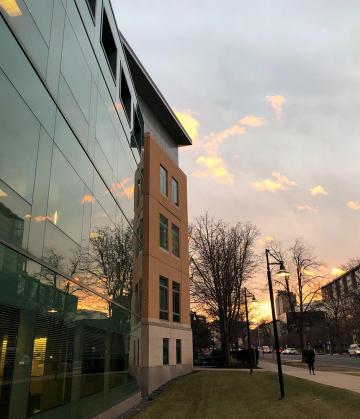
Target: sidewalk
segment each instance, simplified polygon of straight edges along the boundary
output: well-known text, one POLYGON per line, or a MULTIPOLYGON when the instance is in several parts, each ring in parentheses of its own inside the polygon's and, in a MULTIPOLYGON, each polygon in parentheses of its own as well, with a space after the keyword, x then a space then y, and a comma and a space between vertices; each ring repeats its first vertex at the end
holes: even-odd
MULTIPOLYGON (((305 369, 286 365, 282 365, 282 369, 284 374, 326 385, 351 391, 355 392, 360 393, 360 377, 349 375, 343 373, 329 372, 320 371, 320 372, 315 371, 315 375, 310 375, 307 368, 305 369)), ((262 360, 259 360, 259 366, 266 371, 277 372, 277 365, 278 364, 262 360)))

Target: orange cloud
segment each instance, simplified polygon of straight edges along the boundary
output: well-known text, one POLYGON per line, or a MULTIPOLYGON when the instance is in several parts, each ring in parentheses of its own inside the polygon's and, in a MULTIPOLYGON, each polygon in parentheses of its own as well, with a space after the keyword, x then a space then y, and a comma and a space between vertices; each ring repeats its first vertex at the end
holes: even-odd
POLYGON ((126 196, 130 199, 134 194, 134 185, 130 183, 130 178, 129 177, 125 178, 120 182, 113 182, 111 189, 112 192, 121 196, 126 196))
POLYGON ((270 104, 276 115, 278 119, 281 119, 282 115, 283 107, 286 102, 286 100, 284 96, 280 95, 273 95, 271 96, 266 96, 266 99, 269 104, 270 102, 270 104))
POLYGON ((272 172, 273 179, 267 178, 263 180, 251 182, 251 184, 255 190, 260 191, 265 191, 275 193, 282 190, 286 190, 292 187, 297 185, 296 182, 290 180, 285 176, 277 172, 272 172))
POLYGON ((348 201, 347 206, 349 208, 355 210, 359 210, 360 208, 360 202, 358 201, 348 201))
POLYGON ((246 116, 241 119, 240 120, 240 124, 251 127, 260 127, 264 125, 265 121, 265 119, 264 118, 251 115, 250 116, 246 116))
POLYGON ((7 193, 1 189, 0 190, 0 199, 2 197, 6 197, 7 195, 7 193))
POLYGON ((176 116, 185 130, 193 141, 193 145, 197 145, 196 144, 199 139, 199 129, 200 125, 199 121, 195 118, 190 110, 180 111, 174 109, 174 112, 176 116))
POLYGON ((265 245, 272 242, 273 240, 274 242, 274 238, 271 236, 266 236, 262 238, 261 238, 258 240, 260 245, 265 245))
POLYGON ((326 188, 321 185, 317 185, 309 189, 311 195, 315 196, 318 195, 324 195, 324 196, 328 195, 328 192, 326 188))
POLYGON ((208 177, 213 178, 220 183, 227 184, 233 184, 234 176, 228 170, 224 161, 221 157, 215 156, 200 156, 196 161, 196 163, 202 166, 206 166, 206 170, 195 173, 196 176, 201 177, 208 177))
POLYGON ((94 204, 96 202, 94 197, 93 196, 89 194, 85 194, 82 198, 80 202, 82 203, 80 204, 90 203, 94 204))
POLYGON ((305 211, 316 212, 317 210, 317 209, 310 206, 306 204, 298 204, 300 205, 296 205, 296 208, 300 211, 305 211))

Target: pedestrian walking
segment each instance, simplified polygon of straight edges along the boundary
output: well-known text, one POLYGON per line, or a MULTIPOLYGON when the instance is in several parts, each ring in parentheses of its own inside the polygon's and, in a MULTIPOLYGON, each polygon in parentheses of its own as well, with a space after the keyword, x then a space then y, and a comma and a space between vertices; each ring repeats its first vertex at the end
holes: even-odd
POLYGON ((307 364, 308 364, 309 372, 311 374, 315 375, 314 369, 315 357, 315 350, 311 347, 310 343, 307 343, 307 346, 305 350, 304 351, 304 359, 307 364))

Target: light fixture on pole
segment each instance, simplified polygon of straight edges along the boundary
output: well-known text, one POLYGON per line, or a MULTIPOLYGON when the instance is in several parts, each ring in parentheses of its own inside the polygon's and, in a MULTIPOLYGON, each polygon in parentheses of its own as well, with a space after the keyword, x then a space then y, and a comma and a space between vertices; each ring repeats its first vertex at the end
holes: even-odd
POLYGON ((278 374, 279 383, 280 391, 280 398, 281 400, 285 398, 285 394, 281 360, 279 342, 277 323, 275 312, 275 309, 273 293, 270 265, 279 265, 279 270, 276 275, 280 277, 287 277, 291 274, 285 269, 284 262, 276 256, 271 253, 268 249, 265 250, 266 256, 267 270, 267 274, 269 290, 271 306, 273 327, 275 348, 277 360, 278 374), (274 262, 269 262, 269 255, 274 259, 274 262))
POLYGON ((248 296, 252 296, 252 302, 256 301, 254 294, 253 294, 246 288, 244 288, 245 302, 245 312, 246 316, 247 332, 248 347, 250 359, 249 358, 250 368, 250 374, 254 373, 253 372, 253 352, 251 346, 250 328, 248 312, 248 305, 247 300, 248 296))

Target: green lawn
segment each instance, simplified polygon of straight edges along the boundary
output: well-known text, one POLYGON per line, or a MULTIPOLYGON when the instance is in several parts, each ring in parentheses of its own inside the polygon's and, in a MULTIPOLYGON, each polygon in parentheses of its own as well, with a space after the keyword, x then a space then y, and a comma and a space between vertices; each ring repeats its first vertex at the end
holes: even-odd
POLYGON ((360 418, 360 395, 344 390, 340 390, 330 387, 291 377, 285 376, 285 382, 286 400, 278 401, 279 394, 277 377, 274 373, 256 372, 251 377, 248 373, 232 371, 202 371, 183 377, 175 381, 142 411, 135 416, 138 419, 150 418, 154 419, 169 418, 193 419, 220 418, 285 419, 290 418, 303 419, 307 418, 316 419, 345 419, 360 418))

